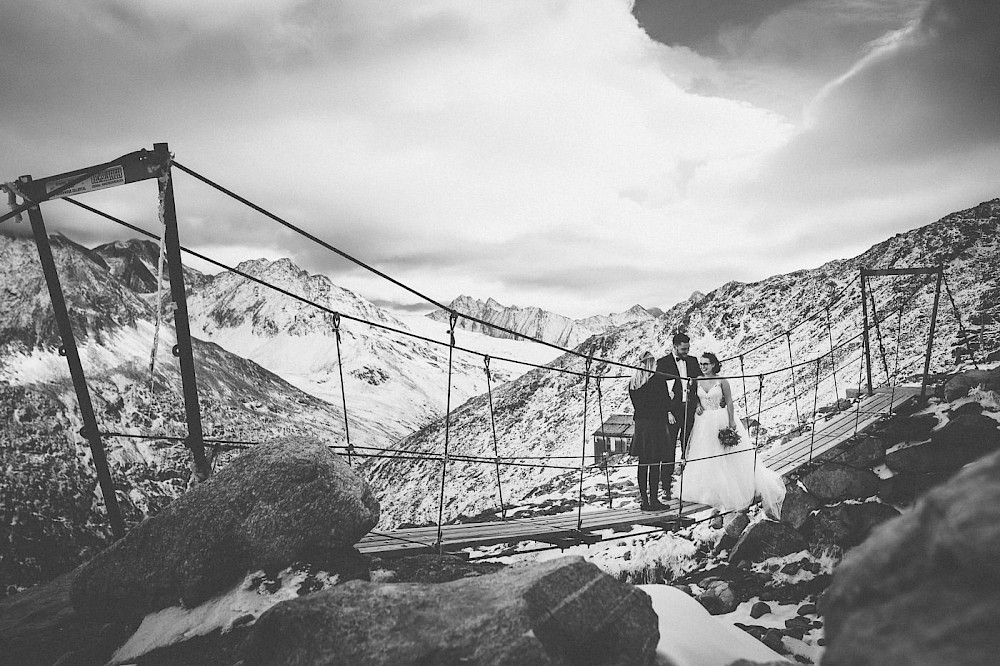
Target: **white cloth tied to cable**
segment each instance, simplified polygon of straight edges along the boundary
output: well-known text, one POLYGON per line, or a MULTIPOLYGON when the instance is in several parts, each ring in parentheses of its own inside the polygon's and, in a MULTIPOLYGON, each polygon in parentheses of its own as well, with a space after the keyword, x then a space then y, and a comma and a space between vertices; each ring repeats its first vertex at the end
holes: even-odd
MULTIPOLYGON (((0 184, 0 189, 7 193, 8 205, 11 211, 15 210, 18 206, 17 201, 17 197, 21 198, 23 202, 27 202, 27 199, 20 190, 16 183, 16 182, 11 181, 0 184)), ((23 221, 22 213, 17 213, 13 219, 19 223, 23 221)))
POLYGON ((158 254, 157 288, 156 295, 156 319, 149 367, 150 377, 150 391, 152 394, 153 382, 153 376, 162 320, 162 288, 164 269, 165 241, 166 230, 165 219, 165 189, 166 181, 169 177, 169 172, 165 171, 159 177, 161 185, 159 192, 158 214, 161 230, 158 254))

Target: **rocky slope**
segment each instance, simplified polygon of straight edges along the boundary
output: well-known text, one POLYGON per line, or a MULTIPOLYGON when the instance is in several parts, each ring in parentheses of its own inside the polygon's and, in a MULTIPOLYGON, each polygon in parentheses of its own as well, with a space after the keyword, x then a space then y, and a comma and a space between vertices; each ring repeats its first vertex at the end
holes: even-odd
MULTIPOLYGON (((780 433, 812 419, 813 405, 829 405, 849 387, 857 388, 862 376, 859 268, 946 266, 947 285, 966 326, 971 317, 1000 317, 1000 283, 993 268, 1000 259, 1000 200, 993 200, 882 242, 858 256, 748 284, 732 282, 671 307, 660 320, 630 323, 590 339, 576 349, 577 353, 634 364, 643 348, 664 354, 674 330, 685 330, 692 336, 692 350, 712 350, 722 357, 744 354, 742 364, 749 398, 743 401, 744 381, 733 379, 740 408, 762 423, 767 432, 780 433), (775 370, 789 365, 789 342, 796 364, 829 353, 832 339, 838 350, 819 364, 820 382, 816 391, 817 363, 807 362, 792 372, 775 370), (764 375, 763 394, 758 393, 758 375, 764 375)), ((501 456, 546 457, 550 466, 579 464, 581 449, 591 449, 590 433, 612 412, 630 412, 626 378, 604 380, 599 401, 594 381, 590 383, 585 416, 583 379, 561 371, 583 372, 585 359, 567 354, 552 362, 549 369, 532 371, 494 392, 492 416, 496 424, 497 447, 501 456)), ((914 378, 922 371, 934 288, 933 276, 872 278, 872 290, 881 324, 872 334, 873 380, 876 385, 914 378)), ((370 462, 371 477, 400 479, 381 494, 384 526, 404 522, 436 522, 441 466, 438 460, 370 462)), ((445 491, 445 520, 495 508, 498 496, 495 470, 490 463, 451 461, 445 491)), ((449 417, 450 456, 495 456, 489 401, 481 397, 470 400, 449 417)), ((930 371, 952 372, 960 327, 947 295, 942 293, 930 371)), ((509 466, 500 470, 507 497, 518 497, 561 472, 551 467, 509 466)), ((445 439, 445 423, 441 420, 403 440, 400 449, 440 455, 445 439)), ((609 364, 595 363, 591 371, 613 377, 627 376, 630 372, 609 364)), ((726 363, 722 374, 741 375, 739 357, 726 363)))

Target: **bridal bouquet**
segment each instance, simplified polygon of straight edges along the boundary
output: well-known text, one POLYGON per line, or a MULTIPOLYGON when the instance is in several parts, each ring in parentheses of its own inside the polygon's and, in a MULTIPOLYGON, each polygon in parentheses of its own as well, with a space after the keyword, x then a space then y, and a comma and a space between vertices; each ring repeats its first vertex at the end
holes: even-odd
POLYGON ((724 449, 728 449, 738 444, 740 440, 740 436, 735 427, 729 426, 719 430, 718 436, 721 444, 724 449))

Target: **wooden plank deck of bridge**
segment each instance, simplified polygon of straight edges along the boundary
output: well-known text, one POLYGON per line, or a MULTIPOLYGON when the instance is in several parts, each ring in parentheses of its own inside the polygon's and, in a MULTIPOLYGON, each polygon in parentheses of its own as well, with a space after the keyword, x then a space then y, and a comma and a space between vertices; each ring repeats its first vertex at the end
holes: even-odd
MULTIPOLYGON (((552 515, 495 522, 448 524, 442 528, 442 551, 455 552, 467 547, 531 541, 564 546, 601 541, 601 537, 593 532, 600 530, 645 525, 668 528, 709 507, 685 501, 680 508, 678 500, 673 499, 666 510, 656 512, 642 511, 637 507, 605 509, 585 506, 580 521, 576 510, 552 515)), ((873 396, 864 398, 853 407, 816 423, 815 430, 798 437, 764 456, 764 463, 779 474, 786 475, 812 460, 835 449, 857 432, 862 432, 885 415, 895 411, 919 394, 919 388, 897 387, 893 389, 879 389, 873 396)), ((384 557, 437 552, 437 525, 369 533, 356 545, 360 552, 384 557)))

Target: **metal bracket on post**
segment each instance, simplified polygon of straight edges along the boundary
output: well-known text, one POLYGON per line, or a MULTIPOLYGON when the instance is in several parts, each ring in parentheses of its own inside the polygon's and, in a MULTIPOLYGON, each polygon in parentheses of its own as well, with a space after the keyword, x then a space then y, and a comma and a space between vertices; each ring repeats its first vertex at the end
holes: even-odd
POLYGON ((171 173, 171 161, 168 145, 164 143, 156 143, 152 154, 158 167, 158 180, 164 227, 164 242, 172 299, 175 305, 174 316, 177 343, 175 349, 180 365, 188 433, 185 442, 192 452, 195 476, 198 482, 206 480, 211 475, 211 465, 205 453, 201 418, 187 307, 171 173))
MULTIPOLYGON (((67 307, 65 302, 54 259, 41 212, 38 206, 32 206, 28 211, 34 238, 53 308, 62 344, 58 353, 66 357, 84 424, 80 434, 86 438, 90 446, 97 476, 113 533, 117 540, 125 535, 125 526, 117 500, 103 444, 75 340, 67 307)), ((31 183, 30 176, 24 176, 22 182, 31 183)))

